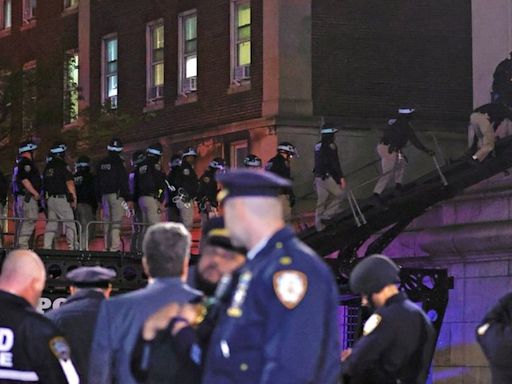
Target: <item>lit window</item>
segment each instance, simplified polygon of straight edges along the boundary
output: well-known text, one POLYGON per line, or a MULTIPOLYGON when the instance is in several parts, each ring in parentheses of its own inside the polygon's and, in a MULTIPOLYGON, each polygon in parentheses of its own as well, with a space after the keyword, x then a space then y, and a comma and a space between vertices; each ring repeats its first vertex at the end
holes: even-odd
POLYGON ((103 39, 103 47, 102 49, 103 57, 102 96, 103 103, 114 109, 117 108, 118 94, 118 41, 117 36, 110 36, 103 39))
POLYGON ((23 67, 22 92, 23 93, 22 102, 22 110, 23 114, 22 119, 22 125, 23 133, 26 134, 31 132, 35 129, 36 107, 37 100, 36 87, 36 61, 27 62, 23 67))
POLYGON ((79 96, 79 57, 77 52, 72 51, 66 54, 64 65, 64 76, 63 99, 63 116, 64 124, 69 124, 77 120, 78 116, 79 96))
POLYGON ((230 164, 232 168, 243 168, 244 166, 243 162, 245 158, 248 154, 248 144, 247 140, 239 140, 230 143, 230 160, 231 164, 230 164))
POLYGON ((23 0, 23 22, 25 23, 29 23, 35 19, 36 15, 37 0, 23 0))
POLYGON ((158 20, 158 21, 148 24, 147 29, 147 103, 150 104, 163 99, 164 93, 164 25, 162 20, 158 20))
POLYGON ((180 53, 179 68, 180 77, 179 80, 179 94, 187 94, 197 90, 197 14, 196 10, 192 10, 179 15, 179 49, 180 53))
POLYGON ((7 29, 11 27, 12 25, 12 0, 0 0, 0 30, 7 29))
POLYGON ((232 78, 234 82, 238 82, 250 79, 251 49, 251 9, 250 2, 245 0, 233 0, 232 3, 232 59, 232 78))
POLYGON ((78 4, 79 0, 64 0, 64 9, 74 8, 74 7, 78 6, 78 4))

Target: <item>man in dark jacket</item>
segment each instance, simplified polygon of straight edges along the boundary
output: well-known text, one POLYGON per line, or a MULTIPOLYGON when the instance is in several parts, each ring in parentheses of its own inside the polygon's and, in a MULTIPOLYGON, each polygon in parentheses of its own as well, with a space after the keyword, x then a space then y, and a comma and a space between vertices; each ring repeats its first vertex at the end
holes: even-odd
POLYGON ((177 202, 177 206, 180 212, 181 221, 189 231, 192 230, 194 214, 194 201, 197 196, 199 184, 197 175, 194 168, 197 157, 197 152, 193 147, 189 147, 182 153, 182 163, 176 174, 174 181, 178 194, 181 198, 177 202))
POLYGON ((209 164, 208 169, 203 174, 199 180, 198 201, 198 205, 201 216, 201 223, 203 227, 210 217, 215 217, 217 214, 218 203, 217 202, 217 194, 219 190, 216 178, 216 173, 225 169, 225 163, 222 158, 216 157, 209 164))
POLYGON ((87 383, 90 350, 97 316, 101 302, 110 296, 112 288, 110 281, 115 278, 116 272, 110 269, 96 266, 92 267, 80 267, 73 270, 65 276, 70 282, 70 288, 71 296, 58 308, 47 313, 46 316, 54 322, 59 329, 63 331, 71 347, 74 361, 82 382, 87 383))
POLYGON ((505 59, 498 64, 493 75, 493 80, 492 89, 494 93, 493 101, 500 102, 512 107, 512 52, 510 52, 510 57, 505 59))
MULTIPOLYGON (((292 181, 291 172, 291 159, 298 154, 294 145, 288 142, 281 142, 277 147, 277 154, 273 158, 269 160, 265 168, 266 170, 276 174, 277 175, 288 180, 292 181)), ((281 189, 279 196, 283 209, 283 214, 285 222, 290 223, 292 216, 292 212, 291 210, 295 204, 296 200, 292 184, 290 182, 290 187, 281 189)))
POLYGON ((167 175, 166 181, 167 191, 166 197, 167 203, 167 220, 174 222, 181 222, 180 210, 178 208, 176 204, 175 198, 178 193, 177 189, 175 185, 175 180, 182 163, 181 156, 179 155, 172 155, 169 164, 169 171, 167 175))

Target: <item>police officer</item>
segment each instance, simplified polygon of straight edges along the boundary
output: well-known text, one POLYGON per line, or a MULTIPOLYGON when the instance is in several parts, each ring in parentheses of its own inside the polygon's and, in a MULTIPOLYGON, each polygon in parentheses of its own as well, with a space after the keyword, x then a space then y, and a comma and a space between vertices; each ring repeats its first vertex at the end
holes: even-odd
POLYGON ((193 225, 194 205, 194 200, 197 196, 198 190, 198 178, 194 168, 194 165, 197 158, 197 152, 193 147, 189 147, 182 153, 182 163, 177 172, 174 182, 180 198, 177 205, 180 212, 181 220, 187 229, 190 231, 193 225))
POLYGON ((247 262, 239 272, 239 278, 234 292, 230 298, 227 310, 222 312, 210 341, 203 380, 204 384, 221 383, 288 383, 301 384, 312 383, 337 384, 339 373, 338 329, 336 319, 338 295, 337 288, 332 273, 316 254, 297 239, 292 230, 285 225, 278 195, 281 188, 289 188, 290 181, 268 172, 245 170, 234 170, 218 176, 219 182, 225 187, 220 194, 224 199, 225 221, 233 246, 247 248, 247 262))
POLYGON ((166 181, 167 191, 167 220, 174 222, 181 222, 180 212, 176 204, 175 199, 177 195, 177 189, 175 185, 175 180, 182 163, 181 156, 179 155, 172 155, 169 164, 169 171, 167 175, 166 181))
POLYGON ((35 221, 38 217, 38 206, 37 202, 40 198, 42 182, 40 173, 34 162, 35 151, 38 147, 34 142, 29 140, 21 143, 18 150, 19 157, 13 171, 13 194, 16 200, 15 205, 15 212, 17 217, 23 219, 17 226, 17 247, 27 249, 29 246, 29 241, 35 229, 35 221))
POLYGON ((435 332, 429 320, 425 314, 417 305, 410 301, 404 293, 399 291, 397 285, 400 281, 399 274, 399 269, 395 263, 387 257, 382 255, 372 255, 362 260, 351 273, 349 281, 350 289, 355 293, 362 295, 362 304, 366 305, 375 310, 365 323, 362 337, 356 341, 352 349, 348 349, 342 352, 342 373, 350 378, 350 383, 383 384, 410 383, 426 383, 429 368, 435 345, 435 332))
POLYGON ((415 110, 410 108, 399 108, 397 119, 390 119, 386 130, 377 147, 377 152, 381 159, 382 175, 379 179, 373 191, 375 199, 378 204, 382 203, 381 195, 393 178, 396 190, 400 191, 402 186, 402 181, 405 171, 406 161, 403 153, 403 149, 409 141, 418 149, 426 153, 430 156, 436 154, 432 150, 424 146, 415 133, 410 125, 410 121, 415 110))
POLYGON ((120 139, 114 137, 107 146, 108 155, 98 163, 96 173, 97 177, 98 191, 101 199, 103 214, 103 220, 109 222, 109 224, 104 225, 105 239, 105 248, 109 251, 119 251, 121 247, 121 240, 120 236, 121 230, 121 220, 125 211, 129 217, 130 210, 133 209, 133 205, 128 186, 128 176, 120 155, 123 149, 123 145, 120 139))
POLYGON ((321 131, 321 141, 315 145, 315 163, 314 168, 315 182, 315 186, 317 194, 317 204, 315 214, 315 225, 317 230, 321 230, 326 226, 321 221, 327 222, 333 218, 340 210, 340 206, 343 198, 343 191, 347 185, 341 168, 336 144, 334 140, 334 134, 338 131, 335 127, 322 126, 321 131))
POLYGON ((144 151, 138 150, 132 153, 131 162, 132 170, 129 174, 129 192, 133 199, 134 215, 132 218, 132 231, 131 244, 130 248, 131 252, 139 252, 141 249, 143 237, 142 214, 138 203, 138 199, 140 195, 140 189, 138 185, 138 180, 135 175, 138 167, 143 163, 146 158, 144 151))
POLYGON ((69 249, 73 250, 77 248, 77 236, 75 223, 73 222, 74 218, 73 210, 77 205, 77 196, 73 177, 65 161, 65 155, 67 147, 64 143, 58 142, 51 147, 52 160, 46 166, 43 172, 43 188, 45 192, 45 198, 47 203, 48 215, 49 220, 46 225, 44 237, 44 249, 52 249, 54 239, 58 229, 58 222, 53 219, 69 220, 62 223, 69 249))
MULTIPOLYGON (((266 166, 266 170, 272 172, 281 177, 286 179, 291 180, 291 169, 290 164, 291 160, 296 154, 296 150, 295 146, 288 142, 280 142, 277 148, 277 155, 271 159, 269 161, 266 166)), ((281 189, 279 197, 283 208, 284 220, 289 223, 291 220, 291 209, 295 204, 295 195, 290 182, 290 187, 281 189)))
POLYGON ((90 352, 96 319, 98 314, 100 305, 104 299, 108 299, 112 290, 112 286, 111 282, 116 276, 116 272, 110 269, 97 266, 83 266, 75 269, 67 273, 66 278, 70 284, 70 295, 65 303, 56 309, 46 313, 46 317, 53 321, 58 328, 64 332, 73 352, 73 359, 81 379, 81 383, 88 383, 87 374, 90 352))
POLYGON ((74 183, 76 188, 77 198, 76 219, 80 222, 82 231, 80 238, 84 245, 95 238, 95 224, 87 225, 92 221, 96 221, 96 213, 98 205, 97 201, 95 188, 96 184, 95 176, 91 173, 91 159, 87 156, 80 156, 75 163, 74 183), (86 238, 87 228, 88 230, 88 238, 86 238))
POLYGON ((39 299, 45 285, 46 276, 44 265, 38 255, 30 251, 24 250, 14 250, 8 254, 3 264, 0 279, 0 305, 2 312, 0 319, 0 383, 22 383, 26 382, 59 384, 64 383, 78 384, 80 380, 72 361, 73 355, 67 342, 63 335, 51 321, 35 311, 39 299))
POLYGON ((7 179, 0 170, 0 249, 3 245, 3 230, 4 218, 7 213, 7 196, 9 185, 7 179))
POLYGON ((262 167, 262 160, 258 156, 253 154, 248 154, 244 159, 243 163, 246 168, 250 168, 261 169, 262 167))
POLYGON ((160 161, 163 151, 162 145, 158 142, 149 146, 146 150, 146 159, 134 170, 135 174, 136 184, 138 187, 138 203, 142 216, 142 222, 144 223, 143 234, 148 226, 155 224, 161 221, 161 206, 165 198, 165 191, 166 187, 165 180, 165 175, 162 171, 160 161))
POLYGON ((225 170, 225 163, 223 159, 219 157, 215 157, 209 164, 208 168, 199 179, 198 204, 201 217, 201 225, 204 226, 211 216, 213 217, 217 215, 217 210, 218 206, 217 201, 217 194, 219 190, 216 179, 217 172, 225 170))

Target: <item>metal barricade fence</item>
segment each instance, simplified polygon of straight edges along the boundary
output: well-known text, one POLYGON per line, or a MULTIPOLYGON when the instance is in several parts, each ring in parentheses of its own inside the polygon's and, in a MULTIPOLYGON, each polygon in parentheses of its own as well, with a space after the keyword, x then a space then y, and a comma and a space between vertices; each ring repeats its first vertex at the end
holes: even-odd
MULTIPOLYGON (((84 238, 85 244, 85 250, 89 250, 89 240, 88 242, 90 230, 91 225, 94 225, 101 224, 102 226, 107 225, 118 224, 122 227, 123 224, 127 224, 125 223, 127 222, 122 220, 118 221, 93 220, 95 221, 89 221, 86 226, 84 238)), ((149 227, 150 225, 149 223, 137 222, 130 222, 129 225, 133 227, 149 227)), ((124 253, 124 243, 125 242, 121 241, 122 247, 124 253)), ((132 235, 134 235, 135 234, 133 230, 132 231, 132 235)), ((107 245, 105 243, 105 249, 107 245)))

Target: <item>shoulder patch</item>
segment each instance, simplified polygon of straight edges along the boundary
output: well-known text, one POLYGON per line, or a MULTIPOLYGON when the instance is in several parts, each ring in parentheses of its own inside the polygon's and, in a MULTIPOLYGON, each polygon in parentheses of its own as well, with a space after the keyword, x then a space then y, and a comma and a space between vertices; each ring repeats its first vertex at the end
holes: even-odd
POLYGON ((485 323, 477 328, 477 334, 480 336, 484 336, 488 329, 489 329, 490 325, 490 323, 485 323))
POLYGON ((330 143, 330 148, 333 150, 337 149, 337 147, 335 143, 333 142, 334 143, 330 143))
POLYGON ((282 270, 273 274, 273 285, 275 293, 279 301, 288 309, 294 309, 302 300, 307 292, 308 284, 307 276, 302 272, 294 270, 282 270))
POLYGON ((70 348, 68 343, 67 342, 64 337, 60 336, 52 338, 49 342, 49 345, 50 349, 53 354, 58 360, 62 360, 65 361, 69 359, 71 354, 70 348))
POLYGON ((378 326, 381 322, 382 320, 382 316, 378 314, 373 314, 373 315, 369 317, 367 321, 365 322, 363 330, 363 335, 366 336, 373 332, 378 326))
POLYGON ((186 167, 183 171, 183 175, 187 176, 190 175, 190 170, 187 168, 186 167))
POLYGON ((204 183, 209 183, 210 182, 210 178, 207 176, 206 175, 203 179, 204 183))
POLYGON ((31 170, 31 166, 29 164, 25 164, 27 165, 24 165, 24 171, 26 172, 30 172, 31 170))

